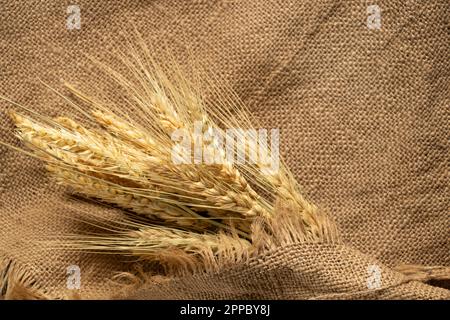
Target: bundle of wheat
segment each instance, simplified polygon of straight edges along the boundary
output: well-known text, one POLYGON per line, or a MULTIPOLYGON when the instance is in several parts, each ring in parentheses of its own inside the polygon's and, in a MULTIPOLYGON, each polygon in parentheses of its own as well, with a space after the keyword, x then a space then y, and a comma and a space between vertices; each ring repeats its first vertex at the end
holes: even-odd
POLYGON ((255 137, 257 133, 244 106, 231 92, 211 86, 219 94, 215 104, 207 103, 201 93, 175 68, 170 77, 152 58, 147 48, 141 42, 138 49, 132 48, 120 58, 132 76, 128 78, 94 60, 126 93, 134 115, 125 114, 118 109, 100 102, 68 84, 69 91, 87 107, 88 111, 77 106, 88 118, 97 124, 97 128, 87 127, 67 117, 49 118, 30 112, 11 112, 11 116, 17 127, 17 136, 33 151, 33 155, 45 161, 47 169, 58 183, 70 187, 75 192, 119 207, 147 218, 147 222, 139 224, 129 221, 127 231, 116 232, 113 236, 79 236, 67 245, 75 249, 125 253, 148 259, 160 259, 169 252, 182 252, 190 256, 201 256, 206 247, 214 256, 229 243, 239 251, 250 248, 257 237, 255 225, 262 221, 276 221, 275 199, 288 203, 297 216, 306 237, 320 238, 327 232, 316 207, 303 198, 296 181, 283 163, 275 170, 267 170, 268 162, 234 162, 235 157, 242 156, 235 150, 230 153, 214 143, 228 139, 226 128, 245 128, 234 132, 236 141, 245 141, 249 136, 258 142, 244 145, 244 159, 259 154, 263 146, 269 155, 277 153, 255 137), (212 161, 206 161, 207 153, 203 147, 200 160, 191 151, 200 138, 208 136, 215 147, 212 161), (181 148, 173 148, 181 132, 187 140, 181 148))

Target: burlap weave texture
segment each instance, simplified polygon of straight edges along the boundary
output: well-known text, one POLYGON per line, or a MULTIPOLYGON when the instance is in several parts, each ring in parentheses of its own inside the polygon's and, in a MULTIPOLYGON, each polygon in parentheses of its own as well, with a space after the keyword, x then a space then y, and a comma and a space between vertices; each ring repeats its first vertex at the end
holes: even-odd
MULTIPOLYGON (((71 114, 71 108, 38 82, 38 77, 57 89, 62 88, 60 78, 70 80, 86 88, 99 86, 101 76, 88 74, 84 53, 109 61, 108 53, 120 44, 120 32, 132 23, 148 42, 158 48, 159 44, 169 42, 172 50, 181 63, 188 63, 186 52, 210 62, 213 69, 225 79, 267 128, 281 128, 282 153, 310 199, 330 212, 338 224, 343 241, 350 247, 382 263, 388 276, 390 268, 402 263, 449 266, 449 196, 448 175, 450 106, 450 7, 447 0, 417 1, 376 1, 382 10, 380 31, 367 28, 367 1, 308 0, 294 1, 78 1, 81 11, 81 30, 66 29, 67 2, 0 1, 0 93, 47 115, 71 114)), ((126 258, 83 254, 50 250, 38 242, 47 236, 77 231, 81 227, 68 218, 77 208, 68 204, 64 192, 49 182, 39 162, 1 146, 0 153, 0 257, 23 268, 46 290, 58 295, 65 292, 66 267, 78 264, 84 272, 82 293, 87 297, 106 297, 110 290, 109 278, 116 272, 129 270, 126 258)), ((373 298, 396 298, 449 297, 443 290, 412 282, 403 285, 400 290, 373 298)), ((309 298, 338 292, 363 290, 365 283, 362 279, 360 284, 338 289, 320 283, 309 292, 281 292, 275 297, 260 293, 259 297, 282 298, 309 298)), ((0 140, 15 144, 13 125, 5 113, 12 106, 1 101, 0 140)), ((176 283, 146 296, 169 299, 180 291, 176 283)), ((121 213, 89 204, 77 204, 79 210, 95 210, 98 214, 117 215, 121 213)), ((295 269, 302 264, 286 261, 293 269, 313 280, 315 270, 295 269)), ((271 264, 268 258, 258 269, 271 264)), ((281 248, 279 252, 290 252, 293 248, 281 248)), ((230 297, 247 297, 234 292, 230 297)), ((106 92, 114 99, 114 89, 106 92)), ((316 255, 327 255, 321 248, 316 255)), ((190 297, 211 297, 199 294, 190 297)), ((215 298, 228 296, 223 292, 215 298)), ((246 269, 235 272, 246 274, 246 269)))

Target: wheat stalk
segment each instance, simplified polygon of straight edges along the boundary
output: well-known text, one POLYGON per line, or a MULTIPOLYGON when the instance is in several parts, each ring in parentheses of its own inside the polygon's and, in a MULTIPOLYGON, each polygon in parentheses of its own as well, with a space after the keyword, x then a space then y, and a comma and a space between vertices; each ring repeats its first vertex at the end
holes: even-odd
POLYGON ((92 237, 86 236, 81 238, 78 236, 75 241, 70 243, 70 247, 93 251, 121 251, 145 259, 152 260, 163 253, 177 250, 186 253, 200 256, 209 250, 213 255, 220 254, 223 249, 230 246, 240 250, 248 249, 251 245, 248 241, 235 237, 223 234, 210 234, 206 233, 202 234, 161 226, 142 226, 140 229, 128 232, 121 232, 109 237, 106 236, 102 237, 96 236, 92 237))

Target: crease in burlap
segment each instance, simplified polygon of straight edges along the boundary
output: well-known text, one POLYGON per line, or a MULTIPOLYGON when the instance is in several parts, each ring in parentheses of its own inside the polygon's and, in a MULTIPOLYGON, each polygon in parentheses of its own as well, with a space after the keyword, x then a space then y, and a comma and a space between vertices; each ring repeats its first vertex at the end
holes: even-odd
POLYGON ((118 297, 130 299, 450 299, 449 290, 430 286, 407 277, 400 273, 394 271, 375 260, 344 244, 312 243, 298 243, 282 247, 273 252, 267 253, 240 265, 233 266, 214 274, 199 275, 167 281, 154 281, 150 280, 136 288, 128 295, 118 297), (374 267, 380 274, 379 282, 372 282, 374 267))
MULTIPOLYGON (((211 264, 210 258, 203 269, 185 272, 168 278, 148 276, 145 272, 135 273, 133 285, 109 298, 142 299, 446 299, 450 298, 450 291, 421 283, 433 279, 450 279, 450 268, 443 267, 403 266, 394 270, 382 264, 377 260, 358 251, 342 242, 333 220, 322 211, 318 211, 315 220, 320 232, 315 235, 308 234, 299 216, 289 205, 278 200, 275 205, 275 220, 267 221, 264 228, 253 226, 253 247, 258 248, 247 253, 242 253, 243 258, 238 258, 234 255, 212 258, 218 262, 211 264)), ((233 252, 224 248, 223 252, 233 252)))
MULTIPOLYGON (((282 150, 293 173, 316 202, 331 209, 330 213, 338 223, 343 240, 360 264, 358 280, 346 288, 329 286, 327 292, 318 290, 314 293, 299 290, 299 297, 332 297, 337 294, 365 291, 368 262, 354 252, 360 252, 381 262, 388 277, 384 284, 403 289, 381 289, 362 296, 370 298, 398 298, 443 297, 443 291, 412 280, 426 281, 423 266, 449 266, 448 215, 449 201, 447 172, 450 81, 448 17, 450 9, 445 0, 421 2, 381 1, 377 3, 382 10, 382 28, 377 31, 366 29, 367 3, 359 1, 306 0, 265 2, 243 1, 173 1, 149 3, 82 1, 82 29, 69 31, 65 27, 66 5, 62 3, 9 2, 4 4, 0 21, 0 93, 47 115, 69 115, 74 111, 37 82, 38 77, 59 90, 59 78, 69 79, 88 88, 95 88, 103 81, 100 75, 85 76, 83 53, 87 53, 109 62, 106 53, 114 49, 120 32, 130 20, 155 48, 162 39, 172 43, 175 57, 184 62, 187 46, 195 56, 207 59, 249 106, 265 128, 281 128, 282 150), (422 265, 405 283, 390 269, 400 264, 422 265)), ((67 267, 78 264, 82 272, 80 297, 108 297, 114 284, 110 281, 117 272, 133 272, 127 258, 54 251, 44 247, 38 242, 47 236, 78 232, 84 227, 68 218, 86 209, 100 216, 121 217, 121 212, 88 204, 68 204, 64 193, 49 182, 39 162, 13 151, 0 147, 0 274, 19 279, 37 296, 50 294, 55 297, 72 296, 66 289, 67 267)), ((317 270, 313 263, 301 270, 298 263, 309 253, 303 244, 289 246, 276 252, 288 252, 294 259, 293 246, 300 253, 293 264, 287 258, 285 271, 299 286, 315 279, 307 270, 317 270)), ((1 103, 0 140, 15 144, 13 125, 6 115, 9 105, 1 103)), ((159 298, 181 295, 168 289, 189 278, 175 280, 157 294, 159 298)), ((255 260, 262 262, 258 274, 264 274, 274 252, 255 260)), ((196 275, 191 285, 201 287, 211 275, 196 275)), ((118 97, 114 87, 104 91, 113 101, 118 97)), ((241 280, 231 281, 228 276, 224 281, 241 289, 241 280)), ((279 284, 285 284, 275 276, 272 281, 280 294, 279 284)), ((340 255, 328 255, 339 267, 340 255)), ((19 298, 27 294, 17 285, 19 298)))

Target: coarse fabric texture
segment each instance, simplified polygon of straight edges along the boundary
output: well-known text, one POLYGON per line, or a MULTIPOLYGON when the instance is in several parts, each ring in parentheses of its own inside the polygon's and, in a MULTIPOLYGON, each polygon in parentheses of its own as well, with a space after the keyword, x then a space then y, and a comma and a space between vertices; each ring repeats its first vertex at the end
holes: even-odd
POLYGON ((395 272, 369 257, 345 245, 339 244, 315 244, 298 244, 288 245, 251 261, 245 264, 222 270, 219 274, 203 275, 177 279, 160 283, 154 281, 140 286, 125 298, 132 299, 164 299, 170 296, 176 299, 401 299, 449 299, 448 290, 434 287, 409 279, 403 275, 395 272), (375 283, 370 282, 368 275, 368 266, 377 266, 382 277, 378 288, 372 287, 375 283))
MULTIPOLYGON (((308 298, 430 299, 449 298, 449 291, 418 282, 392 270, 398 265, 449 266, 449 192, 448 179, 450 104, 450 7, 447 0, 409 1, 392 0, 376 2, 381 10, 381 29, 367 27, 369 1, 349 0, 243 1, 76 1, 81 10, 81 29, 67 30, 68 2, 2 1, 0 25, 0 93, 41 113, 52 116, 73 114, 73 108, 42 85, 38 79, 63 92, 61 79, 68 80, 86 90, 101 90, 112 101, 120 98, 115 88, 105 84, 102 75, 91 71, 85 53, 112 64, 110 53, 124 42, 120 33, 132 25, 164 60, 164 44, 181 64, 188 64, 192 57, 204 62, 233 88, 265 128, 280 128, 282 155, 311 200, 328 211, 338 225, 342 244, 292 244, 217 273, 189 276, 167 281, 147 281, 138 288, 114 296, 124 298, 260 298, 299 299, 308 298), (382 278, 381 287, 367 293, 368 266, 380 267, 382 278)), ((11 287, 15 276, 38 296, 62 297, 109 298, 116 285, 110 281, 117 272, 130 271, 130 258, 53 250, 43 242, 49 237, 85 231, 86 226, 70 218, 85 211, 108 217, 120 217, 121 212, 89 203, 70 203, 64 191, 50 182, 40 162, 15 151, 0 147, 0 276, 3 280, 3 294, 8 298, 25 298, 11 287), (77 264, 81 270, 81 289, 76 294, 66 289, 67 268, 77 264)), ((1 101, 0 140, 19 145, 13 135, 14 126, 6 113, 12 106, 1 101)))

